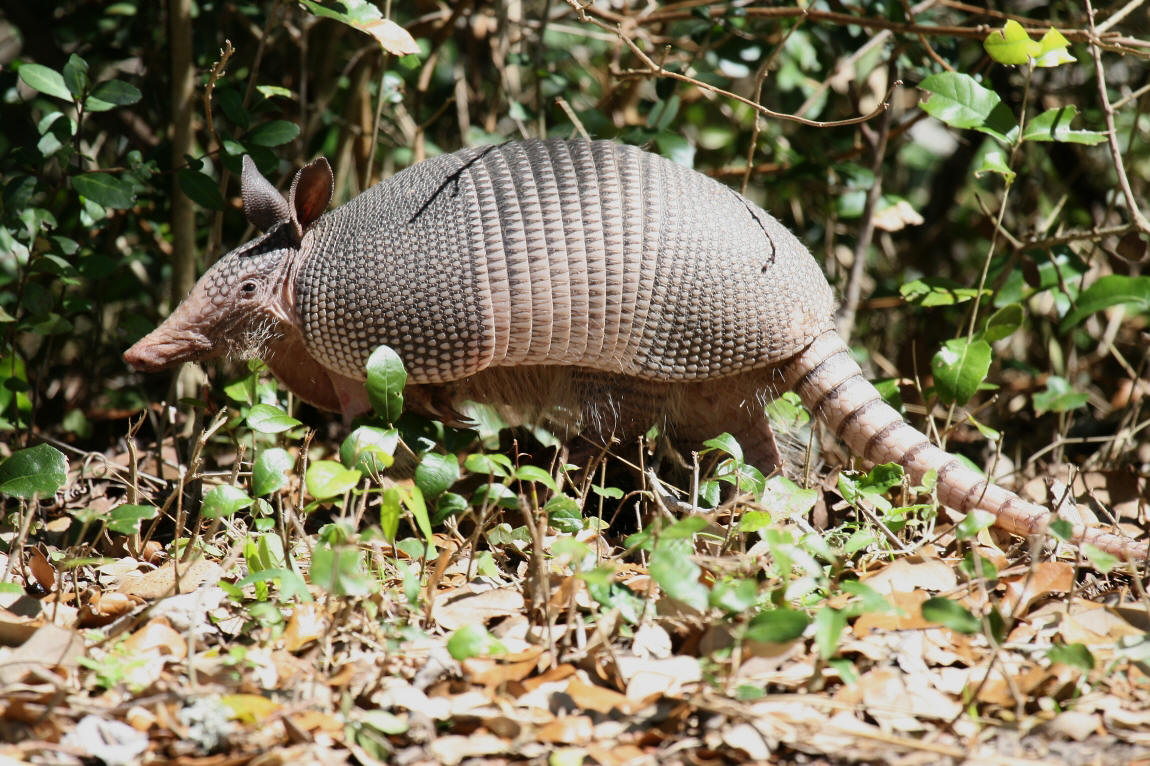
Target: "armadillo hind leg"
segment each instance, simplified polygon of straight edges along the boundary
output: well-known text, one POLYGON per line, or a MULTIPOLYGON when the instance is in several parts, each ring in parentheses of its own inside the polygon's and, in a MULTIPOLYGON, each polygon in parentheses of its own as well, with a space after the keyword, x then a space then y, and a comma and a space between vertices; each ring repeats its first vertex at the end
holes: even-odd
MULTIPOLYGON (((797 393, 814 416, 823 418, 833 433, 871 464, 892 462, 901 464, 917 484, 931 468, 937 472, 937 489, 939 502, 963 513, 978 508, 996 515, 996 526, 1017 535, 1023 536, 1044 532, 1055 517, 1047 508, 1023 500, 1013 493, 992 484, 951 455, 931 444, 927 437, 905 422, 899 413, 884 402, 880 394, 867 380, 842 339, 834 331, 821 335, 781 369, 785 385, 797 393)), ((1088 543, 1121 557, 1137 560, 1147 558, 1147 544, 1098 529, 1073 525, 1072 540, 1088 543)))
POLYGON ((744 462, 756 467, 766 475, 783 466, 780 450, 770 423, 763 413, 764 391, 760 374, 756 372, 727 378, 678 386, 676 399, 669 403, 668 430, 674 447, 686 458, 691 452, 703 449, 704 441, 726 432, 735 438, 742 450, 744 462))

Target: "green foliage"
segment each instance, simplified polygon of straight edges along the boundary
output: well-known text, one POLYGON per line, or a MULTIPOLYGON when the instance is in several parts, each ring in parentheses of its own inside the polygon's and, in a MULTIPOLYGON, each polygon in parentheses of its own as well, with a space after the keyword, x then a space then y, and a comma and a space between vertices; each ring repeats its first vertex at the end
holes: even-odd
POLYGON ((65 484, 68 466, 66 457, 60 451, 48 444, 41 444, 36 446, 17 451, 0 463, 0 495, 30 499, 37 497, 51 497, 65 484))

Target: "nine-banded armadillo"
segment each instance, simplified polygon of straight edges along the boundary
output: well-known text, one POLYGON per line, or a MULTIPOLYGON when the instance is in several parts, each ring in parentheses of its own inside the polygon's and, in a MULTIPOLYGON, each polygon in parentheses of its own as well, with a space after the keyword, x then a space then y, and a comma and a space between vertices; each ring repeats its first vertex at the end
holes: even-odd
MULTIPOLYGON (((988 482, 933 445, 881 399, 833 328, 833 293, 810 253, 785 227, 744 197, 708 177, 637 148, 610 143, 548 140, 474 148, 431 159, 408 168, 327 214, 334 180, 326 160, 316 160, 297 172, 286 200, 245 157, 242 187, 245 214, 265 234, 229 253, 213 266, 166 321, 124 354, 136 369, 149 370, 225 354, 262 356, 283 384, 307 402, 350 415, 367 409, 364 367, 371 350, 385 343, 400 353, 409 373, 408 399, 424 411, 453 420, 457 400, 468 399, 562 413, 598 438, 639 434, 658 423, 680 444, 692 444, 726 430, 738 437, 751 460, 768 469, 779 460, 761 403, 781 390, 792 390, 867 462, 900 462, 916 482, 935 468, 940 502, 963 512, 979 507, 996 514, 998 526, 1020 535, 1044 531, 1050 512, 988 482)), ((1146 558, 1146 545, 1116 534, 1075 526, 1075 538, 1128 558, 1146 558)))

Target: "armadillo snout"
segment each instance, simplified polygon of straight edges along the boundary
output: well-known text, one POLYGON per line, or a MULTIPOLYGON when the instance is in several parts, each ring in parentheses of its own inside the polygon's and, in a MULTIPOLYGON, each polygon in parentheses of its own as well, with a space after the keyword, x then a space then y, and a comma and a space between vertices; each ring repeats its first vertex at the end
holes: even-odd
POLYGON ((212 354, 215 346, 205 335, 192 331, 173 331, 162 325, 124 352, 123 359, 136 370, 146 372, 156 372, 183 362, 202 359, 212 354))

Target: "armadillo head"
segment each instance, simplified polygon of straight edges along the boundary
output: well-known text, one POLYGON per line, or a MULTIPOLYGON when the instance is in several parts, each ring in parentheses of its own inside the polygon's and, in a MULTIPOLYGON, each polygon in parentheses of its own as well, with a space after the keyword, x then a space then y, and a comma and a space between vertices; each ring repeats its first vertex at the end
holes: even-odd
POLYGON ((185 299, 161 325, 124 352, 124 359, 137 370, 156 371, 186 361, 207 359, 223 355, 255 358, 294 321, 294 276, 309 246, 308 231, 326 208, 332 196, 333 178, 328 162, 321 157, 298 170, 286 199, 261 175, 250 157, 244 156, 241 182, 245 216, 265 234, 226 254, 203 275, 185 299))

